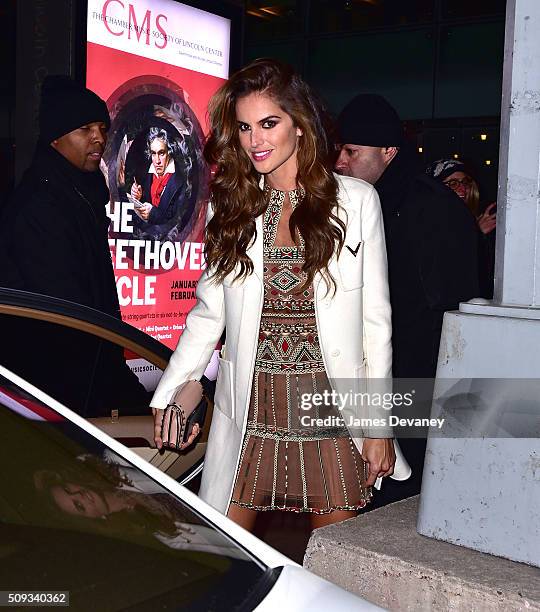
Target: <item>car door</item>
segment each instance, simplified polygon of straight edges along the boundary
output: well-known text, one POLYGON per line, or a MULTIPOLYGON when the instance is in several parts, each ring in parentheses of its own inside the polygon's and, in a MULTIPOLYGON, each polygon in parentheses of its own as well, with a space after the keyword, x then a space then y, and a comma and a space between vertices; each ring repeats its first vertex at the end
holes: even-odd
POLYGON ((211 381, 202 380, 209 406, 202 434, 193 446, 185 451, 156 450, 153 439, 153 419, 148 404, 153 390, 172 353, 169 348, 133 327, 96 310, 64 300, 17 290, 0 289, 0 333, 3 340, 0 350, 0 363, 88 419, 101 429, 133 450, 142 457, 172 477, 186 483, 198 474, 202 468, 211 416, 213 394, 211 381), (101 370, 103 375, 95 375, 101 370))

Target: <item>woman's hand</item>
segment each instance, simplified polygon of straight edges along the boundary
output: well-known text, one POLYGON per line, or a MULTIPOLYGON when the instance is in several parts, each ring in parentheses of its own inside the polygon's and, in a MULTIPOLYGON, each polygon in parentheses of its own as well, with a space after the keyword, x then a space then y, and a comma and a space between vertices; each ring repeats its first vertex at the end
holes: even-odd
POLYGON ((193 443, 200 432, 200 428, 198 423, 194 424, 192 431, 187 441, 179 446, 176 446, 176 431, 170 431, 170 437, 165 439, 162 438, 162 423, 165 410, 152 408, 154 419, 154 439, 157 449, 160 450, 164 447, 174 449, 183 450, 187 448, 193 443))
POLYGON ((492 215, 491 212, 496 205, 496 202, 494 202, 485 209, 484 213, 477 217, 477 222, 480 230, 485 236, 496 228, 496 211, 492 215))
POLYGON ((384 439, 364 438, 361 456, 368 465, 368 476, 366 482, 366 486, 373 486, 377 478, 391 475, 394 470, 394 466, 396 459, 393 438, 384 439))

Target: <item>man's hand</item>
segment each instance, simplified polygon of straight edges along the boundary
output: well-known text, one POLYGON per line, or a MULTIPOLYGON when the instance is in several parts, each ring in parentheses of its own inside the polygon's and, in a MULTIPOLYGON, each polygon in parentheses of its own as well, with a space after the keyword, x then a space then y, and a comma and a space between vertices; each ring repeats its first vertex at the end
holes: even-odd
POLYGON ((125 159, 121 158, 119 166, 118 175, 118 184, 121 185, 125 185, 125 159))
POLYGON ((140 201, 143 195, 143 191, 141 185, 139 185, 135 179, 133 184, 131 188, 131 196, 136 199, 140 201))
POLYGON ((148 203, 144 203, 144 206, 138 210, 138 212, 143 220, 146 221, 149 219, 149 216, 152 209, 152 205, 148 203))
POLYGON ((394 466, 396 458, 393 439, 381 439, 365 438, 363 444, 361 455, 363 459, 367 464, 368 470, 368 477, 366 481, 366 486, 373 486, 377 478, 391 475, 394 470, 394 466))
POLYGON ((147 221, 149 218, 152 209, 152 205, 149 203, 145 203, 140 207, 134 207, 134 211, 142 220, 147 221))

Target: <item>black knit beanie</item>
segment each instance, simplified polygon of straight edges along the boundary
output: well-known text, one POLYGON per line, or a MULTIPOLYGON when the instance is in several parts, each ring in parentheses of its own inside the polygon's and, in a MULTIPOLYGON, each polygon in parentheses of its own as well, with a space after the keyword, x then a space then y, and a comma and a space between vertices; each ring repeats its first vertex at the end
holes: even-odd
POLYGON ((360 94, 351 100, 340 113, 337 123, 339 140, 340 144, 351 144, 381 147, 401 146, 403 142, 403 127, 396 111, 384 97, 374 94, 360 94))
POLYGON ((45 143, 50 143, 54 140, 72 131, 90 123, 97 122, 104 122, 108 129, 110 125, 110 118, 105 102, 92 91, 78 84, 69 77, 61 75, 50 75, 45 78, 42 89, 39 122, 40 132, 40 140, 45 143))

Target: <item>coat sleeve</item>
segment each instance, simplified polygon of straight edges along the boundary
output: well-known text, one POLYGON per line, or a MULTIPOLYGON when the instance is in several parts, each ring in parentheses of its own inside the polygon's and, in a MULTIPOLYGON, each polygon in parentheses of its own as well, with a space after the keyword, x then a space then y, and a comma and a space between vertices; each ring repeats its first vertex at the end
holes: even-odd
MULTIPOLYGON (((373 394, 384 394, 392 391, 392 347, 391 340, 392 332, 390 299, 389 295, 386 248, 381 208, 377 192, 372 188, 362 207, 362 235, 364 243, 364 258, 362 306, 364 355, 367 366, 367 391, 373 394)), ((389 410, 370 404, 367 416, 374 421, 378 419, 387 425, 365 427, 363 436, 370 438, 393 438, 393 431, 387 420, 391 414, 389 410)))
POLYGON ((221 282, 215 283, 207 268, 199 280, 196 291, 196 303, 188 315, 186 321, 186 325, 178 344, 152 398, 150 405, 154 408, 165 409, 176 387, 188 380, 199 380, 202 376, 225 327, 225 310, 223 286, 221 282))
POLYGON ((384 232, 381 209, 378 195, 375 189, 371 189, 368 197, 362 206, 362 233, 364 244, 363 300, 364 355, 367 360, 370 378, 387 378, 391 377, 392 356, 391 333, 391 312, 388 283, 387 258, 384 232))

